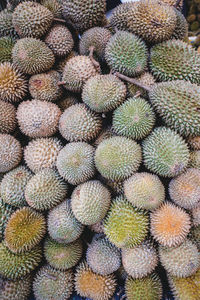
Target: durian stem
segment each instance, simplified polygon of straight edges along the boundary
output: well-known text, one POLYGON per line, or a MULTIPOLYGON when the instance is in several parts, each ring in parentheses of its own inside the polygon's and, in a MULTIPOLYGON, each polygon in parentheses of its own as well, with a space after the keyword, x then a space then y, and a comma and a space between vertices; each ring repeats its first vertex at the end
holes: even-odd
POLYGON ((67 22, 63 19, 55 18, 54 18, 54 21, 65 23, 67 22))
POLYGON ((182 0, 177 0, 174 6, 176 9, 178 7, 181 1, 182 0))
POLYGON ((95 68, 100 74, 101 72, 100 64, 95 60, 93 56, 94 50, 95 49, 94 46, 91 46, 89 49, 90 53, 89 51, 89 57, 95 68))
POLYGON ((115 73, 114 74, 114 75, 123 80, 136 85, 137 86, 143 89, 144 89, 149 92, 151 89, 151 88, 147 86, 142 84, 142 83, 137 80, 133 78, 131 78, 117 72, 115 73))
POLYGON ((59 81, 58 84, 58 86, 65 85, 67 83, 64 81, 59 81))

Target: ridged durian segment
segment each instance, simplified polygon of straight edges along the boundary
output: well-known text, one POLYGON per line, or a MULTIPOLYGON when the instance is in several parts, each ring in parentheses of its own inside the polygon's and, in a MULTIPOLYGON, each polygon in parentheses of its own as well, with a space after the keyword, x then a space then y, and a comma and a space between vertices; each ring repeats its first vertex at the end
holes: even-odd
POLYGON ((134 279, 131 277, 126 278, 125 288, 127 300, 161 300, 162 298, 162 285, 160 279, 157 275, 153 273, 153 274, 141 279, 134 279))
POLYGON ((97 180, 88 181, 83 183, 75 188, 72 194, 71 199, 72 210, 75 216, 82 224, 87 225, 91 225, 101 221, 105 216, 110 206, 111 199, 111 195, 109 191, 100 181, 97 180))
POLYGON ((108 179, 115 180, 123 180, 129 177, 138 170, 140 164, 142 159, 141 148, 139 144, 132 140, 125 137, 117 136, 112 137, 102 141, 97 148, 95 154, 95 164, 97 169, 101 175, 108 179))
POLYGON ((106 1, 104 0, 82 0, 84 1, 76 0, 68 0, 63 3, 63 15, 67 22, 71 24, 75 29, 81 32, 93 27, 103 25, 105 20, 106 6, 106 1))
POLYGON ((66 57, 62 58, 59 59, 54 66, 55 70, 62 74, 64 70, 65 66, 70 59, 76 56, 78 56, 78 53, 77 52, 73 50, 73 51, 70 52, 66 57))
POLYGON ((31 276, 27 276, 20 279, 13 281, 5 279, 0 278, 0 299, 3 300, 27 300, 29 295, 31 291, 32 280, 31 276))
POLYGON ((89 78, 98 74, 98 73, 89 57, 87 56, 83 56, 80 55, 72 57, 69 61, 68 60, 63 71, 63 75, 62 79, 65 83, 65 88, 73 92, 81 92, 82 89, 84 84, 89 78))
POLYGON ((171 275, 182 278, 183 277, 187 277, 193 275, 199 269, 200 263, 200 254, 199 254, 197 246, 189 240, 185 240, 180 246, 176 247, 169 248, 167 247, 163 247, 163 246, 159 248, 159 255, 161 263, 167 272, 171 275))
POLYGON ((192 149, 196 150, 200 150, 200 136, 195 136, 197 137, 193 137, 188 140, 188 142, 190 145, 192 149))
POLYGON ((110 68, 114 71, 119 72, 130 77, 140 75, 146 69, 147 65, 147 48, 144 42, 140 38, 133 34, 125 31, 119 31, 113 36, 112 36, 107 44, 105 52, 105 58, 110 68))
POLYGON ((145 238, 147 234, 148 228, 148 216, 143 212, 133 207, 123 196, 118 196, 113 202, 104 222, 104 231, 110 242, 114 244, 119 248, 132 248, 135 246, 140 244, 145 238))
POLYGON ((144 209, 151 210, 155 209, 160 206, 160 205, 165 199, 165 189, 161 181, 157 175, 149 173, 143 172, 139 173, 136 173, 129 178, 124 182, 124 193, 127 199, 133 206, 144 209))
POLYGON ((76 270, 75 277, 75 289, 78 294, 82 297, 86 297, 95 300, 107 300, 111 299, 114 294, 117 285, 115 277, 114 274, 102 276, 104 275, 99 275, 93 272, 86 262, 82 262, 77 268, 76 270))
POLYGON ((81 103, 80 104, 76 104, 71 106, 67 109, 64 112, 61 116, 59 122, 59 130, 62 136, 67 140, 71 142, 88 142, 92 140, 97 137, 97 136, 100 132, 102 127, 102 121, 101 117, 89 109, 88 108, 85 104, 81 103))
POLYGON ((185 239, 190 230, 191 224, 190 220, 190 216, 181 208, 176 206, 170 202, 166 202, 161 206, 153 212, 151 214, 151 222, 150 226, 151 234, 153 235, 154 239, 158 241, 161 245, 169 247, 177 246, 181 244, 185 239))
POLYGON ((151 171, 161 176, 166 177, 173 177, 178 175, 183 172, 186 168, 188 164, 189 160, 189 151, 188 147, 186 143, 181 136, 172 130, 168 128, 164 127, 157 127, 143 142, 143 153, 144 163, 147 168, 151 171))
POLYGON ((26 186, 25 191, 25 198, 27 202, 29 205, 37 210, 41 210, 41 211, 50 209, 54 207, 62 201, 66 196, 68 188, 68 185, 64 182, 56 171, 52 169, 43 169, 33 176, 29 181, 26 186))
POLYGON ((58 129, 59 120, 61 115, 61 111, 56 104, 45 101, 35 100, 29 101, 24 101, 19 104, 17 111, 17 118, 20 130, 23 133, 29 137, 34 138, 49 137, 56 133, 58 129))
POLYGON ((82 256, 83 249, 82 242, 80 239, 68 244, 62 244, 55 241, 49 238, 48 237, 45 241, 44 248, 44 255, 47 261, 53 268, 58 269, 64 271, 75 266, 81 258, 82 256))
POLYGON ((8 9, 3 9, 5 10, 0 11, 0 37, 2 37, 9 36, 15 39, 18 38, 18 35, 14 28, 12 21, 12 17, 13 13, 12 11, 8 9))
POLYGON ((78 103, 78 99, 75 95, 71 94, 68 94, 66 95, 56 103, 63 113, 67 108, 68 108, 73 105, 77 104, 78 103))
POLYGON ((4 237, 4 233, 6 226, 7 223, 13 213, 14 213, 15 209, 14 207, 3 202, 1 198, 0 199, 0 242, 2 241, 4 237))
POLYGON ((174 203, 186 209, 191 209, 197 205, 200 200, 200 170, 191 168, 190 168, 186 170, 186 172, 171 180, 169 184, 169 192, 170 196, 174 203))
POLYGON ((142 278, 153 272, 158 263, 158 257, 156 251, 156 249, 147 241, 135 247, 130 249, 122 249, 122 264, 125 270, 128 274, 130 276, 133 278, 142 278))
POLYGON ((25 200, 24 192, 26 185, 31 178, 32 177, 32 173, 24 166, 20 166, 5 174, 1 182, 0 188, 0 192, 2 200, 6 203, 11 205, 15 207, 22 207, 26 205, 27 204, 25 200))
POLYGON ((109 20, 110 22, 111 28, 112 26, 113 31, 121 30, 124 31, 128 31, 128 18, 129 14, 134 8, 135 3, 123 3, 114 8, 113 10, 109 20))
POLYGON ((0 64, 0 96, 1 100, 12 102, 18 102, 22 100, 25 96, 27 92, 27 82, 25 78, 18 70, 14 65, 8 62, 3 62, 5 63, 0 64))
POLYGON ((182 13, 178 10, 174 8, 174 9, 176 16, 176 25, 173 33, 171 37, 171 39, 186 40, 188 36, 188 25, 187 21, 182 13))
POLYGON ((0 113, 0 133, 9 133, 13 131, 15 129, 16 125, 16 111, 15 107, 11 103, 5 102, 0 100, 0 108, 1 106, 0 113))
POLYGON ((22 156, 22 150, 20 142, 14 137, 12 135, 6 134, 0 134, 0 173, 4 173, 9 171, 14 168, 20 163, 22 156))
POLYGON ((196 226, 200 225, 200 202, 197 207, 196 207, 191 210, 192 216, 193 225, 196 226))
POLYGON ((191 151, 190 153, 190 157, 189 166, 200 170, 200 150, 196 151, 191 151))
POLYGON ((185 81, 177 80, 170 82, 164 82, 160 83, 153 87, 149 94, 150 100, 157 113, 160 115, 167 125, 178 132, 182 135, 187 136, 196 136, 200 135, 200 116, 199 112, 200 106, 200 86, 185 81))
POLYGON ((46 168, 54 168, 56 167, 56 163, 57 157, 62 147, 61 141, 56 138, 40 138, 42 139, 37 139, 30 141, 24 150, 24 158, 27 165, 34 173, 36 173, 46 168))
POLYGON ((72 211, 71 206, 70 200, 66 200, 51 210, 48 215, 48 232, 51 238, 59 243, 63 244, 67 244, 71 243, 75 241, 79 238, 83 231, 84 227, 75 217, 72 211))
POLYGON ((74 45, 74 43, 72 35, 68 28, 66 26, 58 24, 55 24, 50 30, 46 36, 45 38, 45 42, 52 51, 53 51, 54 55, 60 57, 68 55, 72 50, 74 45))
POLYGON ((105 236, 101 234, 96 234, 98 235, 95 235, 91 243, 88 247, 86 255, 87 262, 89 266, 92 270, 94 272, 101 275, 107 275, 112 273, 116 271, 120 268, 121 264, 121 257, 120 250, 108 241, 106 237, 105 236))
POLYGON ((62 18, 62 8, 61 1, 53 0, 41 0, 41 5, 42 5, 48 9, 49 10, 50 10, 54 17, 55 18, 62 18))
POLYGON ((121 105, 114 111, 113 116, 113 122, 112 124, 114 132, 115 132, 119 135, 125 136, 132 139, 137 140, 142 139, 148 135, 152 130, 155 123, 155 115, 151 106, 145 99, 139 97, 135 98, 130 98, 121 105))
POLYGON ((42 259, 42 248, 39 246, 37 246, 31 250, 27 252, 20 254, 16 254, 11 252, 6 246, 4 242, 0 242, 0 258, 1 256, 0 265, 0 275, 6 278, 13 280, 15 280, 22 277, 27 275, 39 265, 42 259))
POLYGON ((13 62, 20 71, 26 74, 32 75, 48 71, 53 65, 55 61, 55 59, 54 55, 52 51, 43 41, 33 38, 23 38, 19 40, 18 40, 14 46, 13 48, 12 55, 13 62))
POLYGON ((71 184, 77 185, 86 181, 90 179, 94 176, 95 172, 94 157, 94 148, 90 145, 84 142, 75 142, 73 143, 69 143, 60 151, 58 155, 56 164, 59 174, 67 181, 71 184))
MULTIPOLYGON (((141 94, 141 97, 147 97, 148 95, 146 91, 142 88, 138 87, 135 85, 131 83, 127 83, 127 90, 128 94, 130 97, 134 97, 135 96, 137 92, 141 94)), ((155 81, 155 80, 152 74, 147 72, 146 72, 141 75, 135 78, 138 81, 146 86, 150 87, 154 85, 155 81)))
POLYGON ((28 207, 24 207, 13 213, 6 226, 5 233, 5 243, 11 252, 16 253, 24 253, 25 251, 29 251, 39 244, 46 232, 46 224, 45 217, 41 214, 28 207))
POLYGON ((5 36, 7 37, 1 37, 0 40, 0 63, 7 62, 5 61, 10 62, 11 62, 12 58, 12 50, 14 46, 15 42, 10 36, 5 36))
POLYGON ((36 300, 65 300, 69 299, 73 291, 73 278, 74 278, 72 270, 62 271, 53 269, 53 268, 48 265, 45 265, 39 270, 34 279, 33 286, 33 290, 36 300))
POLYGON ((111 33, 108 29, 101 27, 94 27, 90 29, 86 31, 85 31, 81 37, 79 44, 79 50, 81 55, 89 55, 90 49, 90 47, 94 47, 94 57, 101 61, 104 61, 105 57, 105 49, 108 42, 111 37, 111 33))

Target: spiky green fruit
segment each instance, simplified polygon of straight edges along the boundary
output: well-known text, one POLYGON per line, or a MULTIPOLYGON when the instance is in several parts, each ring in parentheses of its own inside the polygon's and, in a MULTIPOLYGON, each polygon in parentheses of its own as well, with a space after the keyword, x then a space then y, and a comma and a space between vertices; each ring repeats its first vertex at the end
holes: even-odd
POLYGON ((183 12, 181 12, 175 8, 174 9, 176 16, 176 25, 173 33, 171 37, 171 39, 176 38, 174 39, 181 40, 186 40, 188 35, 188 25, 187 21, 182 13, 183 12))
POLYGON ((52 15, 53 13, 54 18, 62 18, 62 6, 60 1, 54 0, 41 0, 41 4, 51 11, 52 15))
POLYGON ((37 246, 31 250, 27 252, 21 254, 17 254, 13 253, 6 247, 4 242, 3 242, 1 243, 0 244, 0 258, 1 256, 0 265, 0 275, 9 279, 14 280, 15 280, 22 277, 27 275, 28 274, 38 266, 41 261, 42 257, 42 250, 40 246, 37 246))
POLYGON ((116 136, 104 140, 100 143, 96 150, 95 155, 95 162, 97 170, 101 173, 101 175, 108 179, 115 180, 123 180, 127 178, 137 171, 141 162, 142 158, 141 151, 141 147, 134 141, 125 137, 116 136))
POLYGON ((1 106, 0 115, 0 133, 10 133, 15 130, 16 124, 16 109, 13 104, 3 101, 0 100, 0 108, 1 106))
MULTIPOLYGON (((140 93, 141 95, 141 97, 145 97, 145 99, 148 95, 147 91, 141 87, 136 86, 135 84, 127 82, 127 89, 128 95, 131 97, 133 97, 137 94, 135 93, 140 93)), ((155 81, 155 80, 152 74, 148 72, 146 72, 137 77, 135 79, 146 86, 150 88, 150 87, 154 85, 155 81)))
POLYGON ((107 44, 105 52, 105 57, 106 61, 112 70, 123 74, 129 76, 135 76, 139 75, 144 71, 147 66, 147 49, 145 43, 138 37, 131 33, 124 31, 119 31, 113 36, 112 36, 107 44))
POLYGON ((31 291, 32 280, 31 276, 27 276, 20 279, 13 281, 5 279, 0 278, 0 299, 3 300, 27 300, 29 295, 31 291))
POLYGON ((189 166, 200 170, 200 150, 196 150, 198 151, 191 151, 190 153, 190 157, 189 166))
POLYGON ((13 213, 14 213, 15 209, 15 208, 10 205, 7 204, 3 202, 1 198, 0 199, 0 242, 2 241, 4 237, 4 233, 6 226, 7 223, 13 213))
POLYGON ((10 36, 11 37, 15 39, 16 38, 18 38, 18 35, 14 28, 12 21, 12 16, 13 12, 12 11, 8 9, 5 9, 0 12, 0 37, 10 36))
POLYGON ((79 238, 83 231, 84 227, 75 217, 72 211, 71 206, 70 200, 68 200, 63 202, 56 207, 51 210, 48 215, 48 230, 50 237, 59 243, 66 244, 72 243, 73 242, 79 238))
POLYGON ((39 270, 34 279, 33 286, 33 290, 36 300, 65 300, 69 299, 73 291, 73 274, 71 270, 63 271, 58 270, 60 271, 54 269, 48 265, 45 265, 39 270))
POLYGON ((151 171, 156 173, 161 176, 166 177, 173 177, 178 175, 183 172, 186 168, 188 164, 189 160, 189 151, 188 147, 186 143, 181 136, 172 130, 168 128, 164 127, 157 127, 143 142, 143 151, 144 163, 147 168, 151 171))
POLYGON ((148 228, 148 217, 144 212, 140 211, 132 206, 123 196, 118 196, 113 202, 104 222, 104 231, 110 242, 114 244, 119 248, 131 248, 141 243, 145 238, 147 234, 148 228))
POLYGON ((7 36, 5 37, 1 37, 0 40, 0 63, 6 62, 6 61, 10 62, 12 59, 12 50, 15 43, 13 39, 11 37, 7 36))

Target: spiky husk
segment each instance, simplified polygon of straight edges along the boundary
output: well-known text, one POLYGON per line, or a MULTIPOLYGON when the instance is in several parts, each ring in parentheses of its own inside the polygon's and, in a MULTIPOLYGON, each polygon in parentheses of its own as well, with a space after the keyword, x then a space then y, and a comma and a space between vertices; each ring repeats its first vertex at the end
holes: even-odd
POLYGON ((29 295, 31 291, 32 278, 28 274, 28 276, 22 278, 15 281, 13 281, 5 279, 0 279, 0 299, 3 300, 27 300, 29 295))
POLYGON ((18 35, 14 28, 12 21, 12 11, 8 9, 5 9, 0 12, 0 37, 2 37, 9 36, 15 39, 19 38, 18 37, 18 35))
POLYGON ((5 102, 0 100, 0 108, 1 106, 0 115, 0 133, 9 133, 13 131, 15 129, 16 125, 16 111, 15 107, 11 103, 5 102))
POLYGON ((0 40, 0 63, 2 63, 8 61, 6 62, 11 62, 12 58, 12 49, 15 43, 15 41, 9 36, 5 36, 7 37, 1 37, 0 40))
POLYGON ((176 38, 174 39, 182 40, 186 40, 188 36, 188 25, 187 21, 182 13, 178 10, 174 8, 174 9, 176 16, 176 25, 173 34, 172 33, 171 39, 176 38))
POLYGON ((62 18, 62 6, 60 2, 56 0, 41 0, 41 4, 51 11, 52 15, 53 13, 54 18, 62 18))
POLYGON ((54 66, 55 70, 56 70, 60 73, 63 73, 65 66, 70 59, 76 56, 78 56, 78 53, 77 52, 73 50, 73 51, 70 52, 66 57, 62 58, 59 59, 54 66))
POLYGON ((200 223, 200 202, 197 207, 196 207, 191 210, 192 216, 193 225, 196 226, 198 226, 200 223))
POLYGON ((193 137, 188 140, 188 142, 192 148, 192 149, 196 150, 200 150, 200 136, 195 136, 197 137, 193 137))
POLYGON ((196 226, 193 226, 190 231, 189 238, 194 242, 200 252, 200 224, 196 226))
POLYGON ((196 151, 191 151, 190 153, 190 157, 189 166, 200 170, 200 150, 196 151))
POLYGON ((91 225, 87 227, 93 232, 98 233, 104 233, 104 228, 103 224, 104 220, 103 220, 99 222, 91 225))
POLYGON ((78 103, 78 99, 75 95, 69 94, 68 95, 64 95, 66 96, 64 97, 57 102, 58 107, 60 108, 63 113, 67 108, 68 108, 73 105, 77 104, 78 103))
POLYGON ((0 243, 4 238, 4 230, 5 232, 6 225, 12 214, 14 213, 15 209, 15 208, 10 205, 7 204, 3 202, 1 198, 0 199, 0 243))

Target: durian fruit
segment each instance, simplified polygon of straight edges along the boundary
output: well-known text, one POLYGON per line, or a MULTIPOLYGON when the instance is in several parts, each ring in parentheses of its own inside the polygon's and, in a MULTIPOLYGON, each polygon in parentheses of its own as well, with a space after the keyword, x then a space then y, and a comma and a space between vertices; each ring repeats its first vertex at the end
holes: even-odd
POLYGON ((29 101, 24 101, 19 104, 17 111, 17 118, 19 126, 21 132, 28 136, 32 138, 38 138, 52 136, 58 129, 58 125, 61 114, 61 110, 59 108, 56 104, 45 101, 35 100, 29 101))
POLYGON ((66 244, 67 244, 71 243, 75 241, 79 238, 83 231, 84 227, 75 217, 72 211, 71 206, 70 200, 68 200, 63 202, 51 210, 48 214, 48 232, 51 238, 59 243, 66 244))
POLYGON ((176 25, 173 33, 171 37, 171 39, 183 40, 185 41, 187 39, 188 35, 188 25, 187 21, 182 13, 178 10, 174 8, 174 9, 176 16, 176 25))
POLYGON ((143 142, 143 153, 144 163, 147 168, 151 171, 161 176, 166 177, 173 177, 178 175, 183 172, 186 168, 188 164, 189 160, 189 151, 188 147, 186 143, 181 136, 169 128, 163 127, 157 127, 143 142))
POLYGON ((116 136, 116 135, 112 129, 112 127, 110 126, 107 127, 102 129, 101 133, 99 134, 97 138, 94 142, 94 146, 96 147, 104 140, 110 138, 114 136, 116 136))
POLYGON ((32 75, 29 81, 29 91, 32 97, 38 100, 48 101, 52 101, 52 102, 56 101, 62 97, 63 91, 62 87, 58 85, 58 83, 60 79, 60 75, 56 70, 51 70, 45 73, 32 75))
POLYGON ((86 297, 95 300, 107 300, 111 299, 114 294, 116 287, 116 280, 114 275, 113 274, 107 275, 99 275, 93 272, 86 262, 82 262, 77 268, 76 270, 75 277, 75 289, 78 294, 82 297, 86 297))
POLYGON ((81 1, 77 0, 69 0, 64 2, 63 3, 63 15, 67 22, 71 24, 75 29, 81 32, 93 27, 101 25, 104 25, 105 20, 106 6, 106 1, 104 0, 85 0, 81 1))
POLYGON ((0 100, 0 133, 8 133, 13 132, 16 126, 16 111, 15 107, 11 103, 5 102, 0 100))
POLYGON ((198 226, 200 223, 200 202, 198 205, 191 210, 193 224, 194 226, 198 226))
POLYGON ((20 163, 22 156, 22 150, 20 142, 14 137, 8 134, 0 134, 0 173, 4 173, 9 171, 14 168, 20 163))
POLYGON ((81 92, 82 89, 84 84, 89 78, 98 74, 98 73, 89 57, 87 56, 78 55, 73 57, 69 60, 67 62, 64 68, 62 80, 63 80, 64 86, 67 90, 74 92, 81 92))
POLYGON ((148 135, 152 130, 155 123, 155 115, 152 108, 148 102, 144 99, 140 97, 130 98, 121 105, 114 111, 113 116, 113 124, 112 122, 113 129, 117 134, 125 136, 131 138, 135 140, 142 139, 148 135))
POLYGON ((82 98, 83 102, 87 105, 93 110, 97 112, 106 112, 114 109, 118 106, 123 102, 125 101, 126 93, 126 87, 124 83, 119 79, 115 76, 111 74, 107 74, 109 75, 96 75, 87 80, 83 88, 82 94, 82 98))
POLYGON ((64 112, 61 116, 59 122, 59 130, 62 136, 67 140, 71 142, 75 142, 80 141, 88 142, 97 137, 97 136, 100 132, 102 127, 102 122, 101 117, 93 112, 89 109, 88 109, 86 105, 82 103, 78 104, 76 104, 71 106, 67 109, 64 112))
POLYGON ((12 21, 15 29, 21 38, 26 37, 30 37, 39 38, 45 34, 50 27, 53 20, 53 15, 49 9, 38 3, 31 1, 24 1, 18 5, 13 12, 12 21))
MULTIPOLYGON (((146 90, 141 87, 136 86, 135 84, 127 82, 127 89, 128 95, 131 97, 133 97, 137 94, 135 93, 140 93, 141 95, 141 97, 147 97, 147 93, 146 90)), ((154 86, 155 80, 152 74, 148 72, 146 72, 137 77, 135 79, 146 86, 147 86, 150 88, 153 84, 154 86)))
POLYGON ((11 62, 12 58, 12 49, 15 43, 14 39, 13 39, 9 36, 5 36, 7 37, 1 37, 0 40, 0 63, 9 62, 11 62))
POLYGON ((112 192, 117 195, 120 194, 124 194, 124 181, 110 180, 106 179, 108 180, 105 180, 106 185, 111 188, 112 192))
POLYGON ((77 185, 90 179, 94 176, 95 172, 94 157, 94 148, 90 145, 84 142, 76 142, 72 143, 69 143, 60 151, 58 155, 56 164, 59 174, 67 181, 71 184, 77 185))
POLYGON ((169 184, 169 192, 170 196, 174 203, 186 209, 191 209, 197 205, 200 200, 200 170, 191 168, 188 168, 185 173, 181 174, 177 177, 171 180, 169 184))
POLYGON ((3 240, 4 236, 4 231, 6 227, 6 225, 12 214, 14 213, 15 209, 14 207, 3 202, 1 198, 0 199, 0 243, 3 240))
POLYGON ((182 10, 183 6, 183 0, 180 0, 178 4, 177 5, 177 1, 175 0, 161 0, 161 4, 162 2, 168 5, 173 7, 177 7, 177 9, 182 10))
POLYGON ((0 299, 3 300, 27 300, 29 295, 31 291, 32 278, 28 275, 29 276, 24 277, 21 279, 20 279, 13 281, 1 278, 0 281, 0 299))
POLYGON ((46 232, 46 224, 45 217, 41 214, 35 211, 28 207, 24 207, 13 213, 6 226, 5 233, 5 243, 9 250, 15 253, 24 253, 25 251, 29 251, 35 247, 42 239, 46 232))
POLYGON ((104 220, 101 220, 100 222, 93 224, 87 227, 93 232, 98 233, 104 233, 104 225, 103 224, 104 220))
POLYGON ((80 239, 68 244, 61 244, 49 238, 48 237, 45 241, 44 248, 44 255, 47 261, 53 268, 58 269, 64 271, 75 266, 81 258, 82 256, 83 248, 82 243, 80 239))
POLYGON ((70 52, 67 56, 63 58, 59 58, 59 62, 58 60, 54 66, 55 70, 62 74, 64 70, 65 66, 70 59, 76 56, 78 56, 78 53, 77 52, 73 50, 73 51, 70 52))
POLYGON ((195 136, 197 137, 193 137, 188 140, 188 142, 192 148, 192 149, 196 150, 200 150, 200 136, 195 136))
POLYGON ((13 280, 15 280, 22 277, 27 275, 39 265, 42 259, 42 248, 39 246, 37 246, 31 250, 27 252, 20 254, 16 254, 11 252, 6 246, 4 242, 1 242, 0 245, 0 275, 6 278, 13 280))
POLYGON ((157 275, 153 273, 153 274, 141 279, 134 279, 131 277, 126 278, 125 288, 127 300, 161 300, 162 298, 162 285, 160 279, 157 275))
POLYGON ((151 233, 156 241, 158 241, 161 245, 169 247, 178 246, 184 241, 186 237, 190 230, 191 224, 189 215, 181 208, 176 206, 171 203, 167 202, 161 205, 161 206, 151 213, 151 222, 150 227, 151 233))
POLYGON ((18 35, 14 28, 12 21, 12 10, 5 8, 7 9, 3 9, 5 10, 0 11, 0 37, 3 37, 8 36, 13 38, 16 39, 18 38, 18 35))
POLYGON ((62 57, 67 55, 72 51, 74 44, 73 38, 71 33, 67 27, 63 25, 57 24, 55 24, 50 30, 46 36, 45 38, 45 42, 48 46, 53 52, 55 56, 62 57))
POLYGON ((109 24, 113 32, 114 31, 120 30, 124 31, 128 31, 128 17, 130 12, 134 9, 135 3, 129 2, 131 3, 126 3, 127 1, 119 5, 114 8, 109 19, 109 24))
POLYGON ((105 236, 101 234, 98 234, 94 236, 92 241, 89 245, 87 250, 86 257, 87 263, 92 270, 94 272, 101 275, 107 275, 112 273, 116 271, 120 268, 121 264, 121 257, 120 250, 108 241, 105 236))
POLYGON ((78 99, 75 95, 71 94, 67 94, 66 96, 61 99, 56 102, 58 103, 56 103, 63 113, 67 108, 68 108, 73 105, 77 104, 78 103, 78 99))
POLYGON ((3 62, 5 63, 0 64, 0 96, 1 100, 12 102, 18 102, 22 100, 25 96, 27 92, 27 82, 25 78, 18 70, 14 65, 8 62, 3 62))
POLYGON ((190 157, 189 166, 200 170, 200 150, 196 151, 191 151, 190 153, 190 157))
POLYGON ((0 192, 2 200, 6 203, 11 205, 15 207, 22 207, 26 205, 25 196, 24 197, 24 192, 26 185, 31 178, 32 177, 32 173, 24 166, 18 166, 18 167, 10 171, 6 174, 4 176, 1 182, 0 188, 0 192))
POLYGON ((73 275, 72 270, 62 271, 58 270, 60 271, 54 269, 48 265, 45 265, 39 270, 34 279, 33 285, 33 289, 34 295, 36 300, 65 300, 69 299, 73 291, 73 275))
POLYGON ((161 181, 157 175, 149 173, 143 172, 139 172, 141 173, 136 173, 134 174, 124 182, 124 193, 127 199, 133 206, 144 209, 151 210, 155 209, 160 206, 160 205, 165 199, 165 189, 161 181))
POLYGON ((129 249, 122 249, 122 264, 125 270, 128 274, 130 276, 133 278, 142 278, 153 272, 158 263, 158 257, 156 251, 156 250, 149 242, 145 241, 145 242, 133 248, 129 249))
POLYGON ((95 164, 97 169, 101 175, 108 179, 115 180, 123 180, 131 176, 135 172, 137 171, 142 160, 141 147, 134 141, 125 137, 117 136, 112 137, 102 141, 97 148, 95 154, 95 164))
POLYGON ((94 57, 100 61, 104 61, 105 59, 105 49, 108 42, 111 37, 111 33, 108 29, 101 27, 94 27, 90 29, 86 31, 85 31, 81 37, 79 44, 79 51, 81 55, 89 55, 91 47, 93 47, 94 57))
POLYGON ((117 31, 117 33, 112 36, 106 46, 105 53, 105 59, 112 71, 116 71, 128 76, 135 76, 139 75, 146 69, 147 65, 147 48, 144 42, 140 38, 133 34, 125 31, 117 31))
POLYGON ((25 189, 25 198, 27 202, 29 205, 37 210, 41 210, 41 211, 50 209, 54 207, 62 201, 66 196, 68 188, 68 185, 64 182, 56 171, 52 169, 43 169, 33 176, 28 182, 25 189))
POLYGON ((159 249, 159 255, 161 263, 167 272, 171 275, 178 277, 187 277, 193 275, 199 269, 200 263, 200 255, 197 247, 194 243, 189 240, 185 240, 182 244, 177 247, 174 247, 170 248, 161 246, 159 249))
POLYGON ((46 168, 55 168, 56 164, 57 157, 62 147, 61 141, 56 138, 40 138, 42 139, 37 139, 30 141, 24 150, 24 159, 28 167, 35 173, 36 173, 46 168))
POLYGON ((196 226, 193 226, 190 231, 189 238, 194 242, 200 252, 200 224, 196 226))
POLYGON ((140 244, 145 238, 147 234, 148 228, 148 216, 143 212, 133 207, 123 196, 118 196, 113 202, 104 222, 104 231, 108 239, 119 248, 132 248, 140 244))
POLYGON ((41 0, 41 5, 45 6, 46 8, 50 10, 54 17, 55 18, 62 18, 62 6, 60 2, 61 1, 53 0, 41 0))
POLYGON ((82 224, 87 225, 91 225, 96 223, 102 220, 105 216, 110 206, 111 199, 111 195, 109 191, 100 181, 97 180, 87 181, 87 182, 83 183, 75 188, 72 194, 71 199, 72 210, 75 216, 82 224))
POLYGON ((23 38, 19 40, 18 40, 14 46, 13 48, 12 55, 13 62, 16 67, 23 73, 31 75, 40 73, 48 71, 53 65, 55 61, 55 59, 54 55, 52 51, 43 41, 33 38, 23 38))

